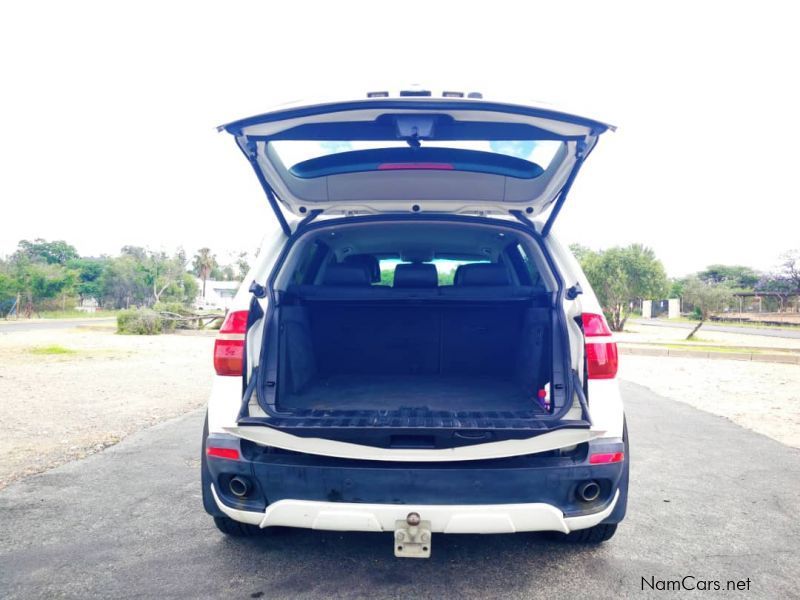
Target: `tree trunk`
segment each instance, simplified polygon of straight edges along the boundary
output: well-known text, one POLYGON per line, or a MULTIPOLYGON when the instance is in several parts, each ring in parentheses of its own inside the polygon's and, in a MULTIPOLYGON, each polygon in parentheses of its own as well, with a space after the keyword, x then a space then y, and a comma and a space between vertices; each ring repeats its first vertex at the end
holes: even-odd
POLYGON ((701 327, 706 319, 701 319, 701 320, 697 325, 691 332, 687 337, 686 340, 691 340, 696 333, 701 327))
POLYGON ((203 299, 205 302, 206 294, 206 276, 204 276, 203 279, 203 294, 202 292, 203 299))

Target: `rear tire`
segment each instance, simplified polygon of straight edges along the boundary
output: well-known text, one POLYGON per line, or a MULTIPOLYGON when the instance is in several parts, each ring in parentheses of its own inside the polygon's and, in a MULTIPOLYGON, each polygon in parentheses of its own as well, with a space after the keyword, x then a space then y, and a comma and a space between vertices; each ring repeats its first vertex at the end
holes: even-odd
POLYGON ((601 524, 588 528, 574 531, 568 534, 558 534, 557 539, 566 543, 587 544, 598 544, 607 541, 613 537, 617 529, 617 524, 601 524))
POLYGON ((262 535, 265 531, 254 525, 239 522, 227 517, 214 517, 214 522, 216 526, 222 533, 234 537, 250 537, 262 535))

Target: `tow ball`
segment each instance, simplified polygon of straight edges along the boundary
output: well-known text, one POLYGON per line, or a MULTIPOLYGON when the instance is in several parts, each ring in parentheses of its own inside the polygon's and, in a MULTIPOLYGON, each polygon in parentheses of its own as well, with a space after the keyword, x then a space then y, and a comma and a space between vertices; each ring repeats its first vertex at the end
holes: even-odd
POLYGON ((407 515, 406 520, 398 520, 395 522, 394 545, 394 553, 396 557, 415 558, 429 558, 431 553, 431 542, 432 538, 430 521, 421 520, 420 514, 412 512, 407 515))

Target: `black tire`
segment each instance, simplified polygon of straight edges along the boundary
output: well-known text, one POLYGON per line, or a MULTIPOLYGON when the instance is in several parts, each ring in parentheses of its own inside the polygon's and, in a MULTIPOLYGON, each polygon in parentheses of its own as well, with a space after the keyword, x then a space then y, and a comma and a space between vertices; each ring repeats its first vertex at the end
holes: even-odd
POLYGON ((214 517, 214 522, 217 528, 224 534, 234 537, 250 537, 262 535, 264 531, 257 526, 236 521, 228 517, 214 517))
POLYGON ((600 524, 589 528, 575 531, 568 534, 561 534, 558 539, 564 542, 582 544, 598 544, 607 541, 613 537, 617 529, 617 524, 600 524))
POLYGON ((211 477, 207 464, 207 459, 205 451, 206 440, 208 436, 208 417, 206 413, 202 437, 201 448, 201 490, 203 505, 206 512, 213 516, 224 516, 216 505, 210 491, 211 477))

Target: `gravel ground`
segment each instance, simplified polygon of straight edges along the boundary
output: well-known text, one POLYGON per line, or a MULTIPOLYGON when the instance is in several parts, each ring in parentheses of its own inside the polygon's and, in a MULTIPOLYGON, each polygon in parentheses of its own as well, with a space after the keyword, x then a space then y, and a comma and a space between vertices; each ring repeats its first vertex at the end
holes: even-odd
POLYGON ((202 406, 206 401, 211 382, 213 337, 205 335, 122 336, 107 327, 100 327, 3 333, 0 337, 0 418, 3 434, 0 438, 0 489, 14 480, 96 452, 138 430, 202 406), (54 344, 74 352, 65 354, 36 354, 54 344))
MULTIPOLYGON (((211 382, 213 337, 209 335, 118 336, 109 327, 96 327, 3 333, 0 337, 0 421, 4 425, 0 442, 0 489, 15 479, 94 453, 138 430, 205 405, 211 382), (74 351, 67 354, 37 354, 36 350, 55 345, 74 351)), ((622 378, 651 388, 654 392, 718 415, 791 446, 800 447, 800 367, 792 365, 716 360, 651 357, 624 355, 620 373, 622 378)), ((764 341, 761 337, 714 333, 714 343, 741 337, 740 343, 751 346, 764 341)), ((797 342, 770 338, 766 343, 797 342)), ((670 330, 659 330, 653 334, 669 335, 670 330)))
POLYGON ((620 358, 620 378, 649 388, 657 394, 686 403, 705 411, 725 417, 740 425, 793 447, 800 448, 800 368, 796 365, 712 359, 648 357, 644 356, 625 355, 620 358))

